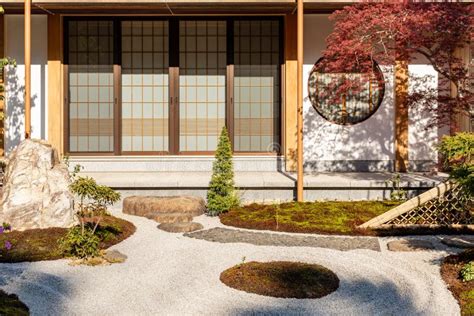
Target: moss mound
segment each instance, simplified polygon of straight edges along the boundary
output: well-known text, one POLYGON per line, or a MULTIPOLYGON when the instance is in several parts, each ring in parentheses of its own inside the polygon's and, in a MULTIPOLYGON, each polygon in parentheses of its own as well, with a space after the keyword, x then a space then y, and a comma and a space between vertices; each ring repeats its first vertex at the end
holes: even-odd
POLYGON ((29 309, 24 303, 20 301, 17 295, 13 294, 8 294, 0 289, 0 315, 13 316, 20 316, 29 315, 29 309))
MULTIPOLYGON (((0 235, 0 244, 3 244, 7 240, 11 242, 12 246, 11 250, 0 249, 0 262, 5 263, 9 263, 29 261, 56 260, 64 257, 59 246, 58 240, 66 235, 68 229, 62 228, 49 228, 47 229, 35 229, 23 231, 14 231, 0 235)), ((122 241, 132 235, 136 229, 132 223, 116 217, 110 216, 104 216, 98 229, 97 233, 101 241, 100 248, 105 249, 122 241)))
POLYGON ((220 215, 221 222, 226 225, 251 229, 282 231, 287 232, 336 234, 350 235, 371 234, 371 231, 361 231, 357 229, 357 226, 385 212, 398 205, 398 202, 382 201, 334 201, 330 202, 321 202, 287 203, 271 205, 255 204, 234 208, 228 212, 220 215))
POLYGON ((447 284, 449 289, 453 294, 453 295, 459 302, 461 309, 461 315, 466 316, 470 316, 474 315, 474 281, 463 282, 460 277, 460 271, 465 264, 474 260, 474 249, 470 249, 468 250, 456 255, 451 255, 445 258, 441 267, 441 274, 443 279, 447 284))
POLYGON ((320 298, 334 292, 339 286, 339 279, 332 271, 320 265, 295 262, 276 261, 274 262, 252 262, 240 264, 221 273, 220 279, 223 283, 230 287, 250 293, 282 298, 320 298))

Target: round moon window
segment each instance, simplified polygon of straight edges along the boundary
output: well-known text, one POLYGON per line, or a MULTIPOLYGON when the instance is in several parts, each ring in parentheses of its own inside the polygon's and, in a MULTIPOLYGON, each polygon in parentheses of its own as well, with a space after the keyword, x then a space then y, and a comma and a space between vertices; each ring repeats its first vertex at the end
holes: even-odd
POLYGON ((383 99, 384 91, 384 78, 379 66, 375 64, 372 71, 368 72, 360 72, 356 71, 346 72, 325 72, 321 66, 322 58, 314 66, 310 74, 308 82, 308 88, 309 98, 316 111, 325 119, 333 123, 341 125, 351 125, 359 123, 367 119, 377 111, 383 99))

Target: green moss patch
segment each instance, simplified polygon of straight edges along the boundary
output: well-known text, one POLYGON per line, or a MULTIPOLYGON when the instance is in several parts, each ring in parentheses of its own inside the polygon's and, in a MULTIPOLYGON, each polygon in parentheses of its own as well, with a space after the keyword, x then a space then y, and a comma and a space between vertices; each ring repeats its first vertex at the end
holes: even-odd
MULTIPOLYGON (((0 235, 0 245, 3 245, 6 240, 10 241, 12 245, 11 250, 0 249, 0 262, 12 263, 17 262, 31 261, 54 260, 65 258, 59 246, 58 240, 66 235, 68 229, 60 228, 49 228, 47 229, 34 229, 23 231, 14 231, 0 235)), ((98 229, 97 234, 101 240, 100 245, 100 249, 105 249, 124 240, 134 233, 136 229, 132 223, 122 219, 111 216, 104 216, 98 229)))
POLYGON ((274 262, 252 262, 240 264, 221 273, 220 280, 225 284, 230 287, 247 292, 268 296, 284 298, 320 298, 334 292, 339 286, 339 279, 332 271, 320 265, 295 262, 276 261, 274 262))
POLYGON ((342 234, 346 235, 363 234, 371 234, 371 231, 361 231, 357 229, 357 226, 385 212, 398 205, 400 202, 382 201, 333 201, 331 202, 323 202, 287 203, 270 205, 254 204, 231 209, 229 212, 220 215, 221 222, 226 225, 244 228, 266 230, 282 231, 287 232, 310 233, 342 234))
POLYGON ((13 316, 20 316, 29 315, 29 309, 24 303, 20 301, 17 295, 13 294, 8 294, 0 289, 0 315, 13 316))
POLYGON ((449 289, 460 304, 461 310, 461 315, 466 316, 470 316, 474 315, 474 281, 463 282, 460 277, 460 271, 465 264, 474 260, 474 249, 470 249, 459 254, 446 257, 441 267, 441 274, 443 279, 447 284, 449 289))

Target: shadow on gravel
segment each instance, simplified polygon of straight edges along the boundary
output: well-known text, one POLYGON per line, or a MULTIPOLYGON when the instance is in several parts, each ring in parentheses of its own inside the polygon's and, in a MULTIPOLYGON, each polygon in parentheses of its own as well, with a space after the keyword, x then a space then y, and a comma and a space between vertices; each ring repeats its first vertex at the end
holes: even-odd
POLYGON ((6 292, 10 291, 17 295, 29 308, 32 313, 36 315, 64 315, 65 310, 63 308, 69 299, 73 293, 71 288, 68 284, 68 281, 58 276, 39 272, 29 273, 29 266, 26 264, 11 266, 8 264, 2 264, 0 267, 0 287, 5 287, 11 284, 12 285, 6 292))
MULTIPOLYGON (((413 303, 412 298, 408 297, 408 293, 401 293, 394 283, 384 282, 378 285, 367 280, 359 280, 352 283, 343 282, 337 291, 325 297, 318 299, 280 299, 280 302, 271 301, 268 305, 264 305, 247 308, 236 308, 229 314, 234 315, 415 315, 425 312, 417 309, 413 303)), ((430 311, 434 311, 433 305, 430 311)))

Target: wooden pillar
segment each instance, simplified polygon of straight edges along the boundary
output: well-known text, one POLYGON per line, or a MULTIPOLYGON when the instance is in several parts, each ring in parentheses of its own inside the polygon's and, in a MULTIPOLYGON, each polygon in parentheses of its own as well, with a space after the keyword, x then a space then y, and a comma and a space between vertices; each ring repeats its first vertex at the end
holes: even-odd
POLYGON ((297 78, 297 149, 297 201, 299 202, 303 201, 303 25, 304 11, 303 0, 297 0, 297 61, 298 65, 297 78))
MULTIPOLYGON (((0 91, 0 112, 3 117, 0 121, 0 156, 4 156, 5 142, 4 137, 5 133, 4 129, 5 107, 5 100, 4 102, 5 93, 0 91)), ((5 25, 5 18, 3 14, 0 14, 0 58, 3 58, 5 55, 5 41, 4 37, 5 25)), ((5 72, 3 68, 0 72, 0 86, 5 84, 4 76, 5 72)))
POLYGON ((408 88, 408 65, 407 61, 396 61, 395 68, 395 172, 407 172, 408 166, 408 106, 407 102, 408 88))
POLYGON ((64 153, 63 148, 63 118, 62 95, 62 86, 61 75, 62 71, 61 64, 61 19, 60 15, 56 14, 54 15, 48 15, 48 82, 47 86, 48 92, 48 141, 53 147, 57 149, 60 154, 64 153))
POLYGON ((25 96, 24 94, 25 102, 25 138, 31 138, 31 0, 25 0, 24 7, 24 47, 25 79, 25 96))
POLYGON ((297 171, 297 89, 298 91, 297 82, 298 69, 297 58, 297 16, 294 14, 287 14, 285 18, 285 71, 284 98, 285 102, 284 117, 284 149, 286 161, 286 171, 297 171))

